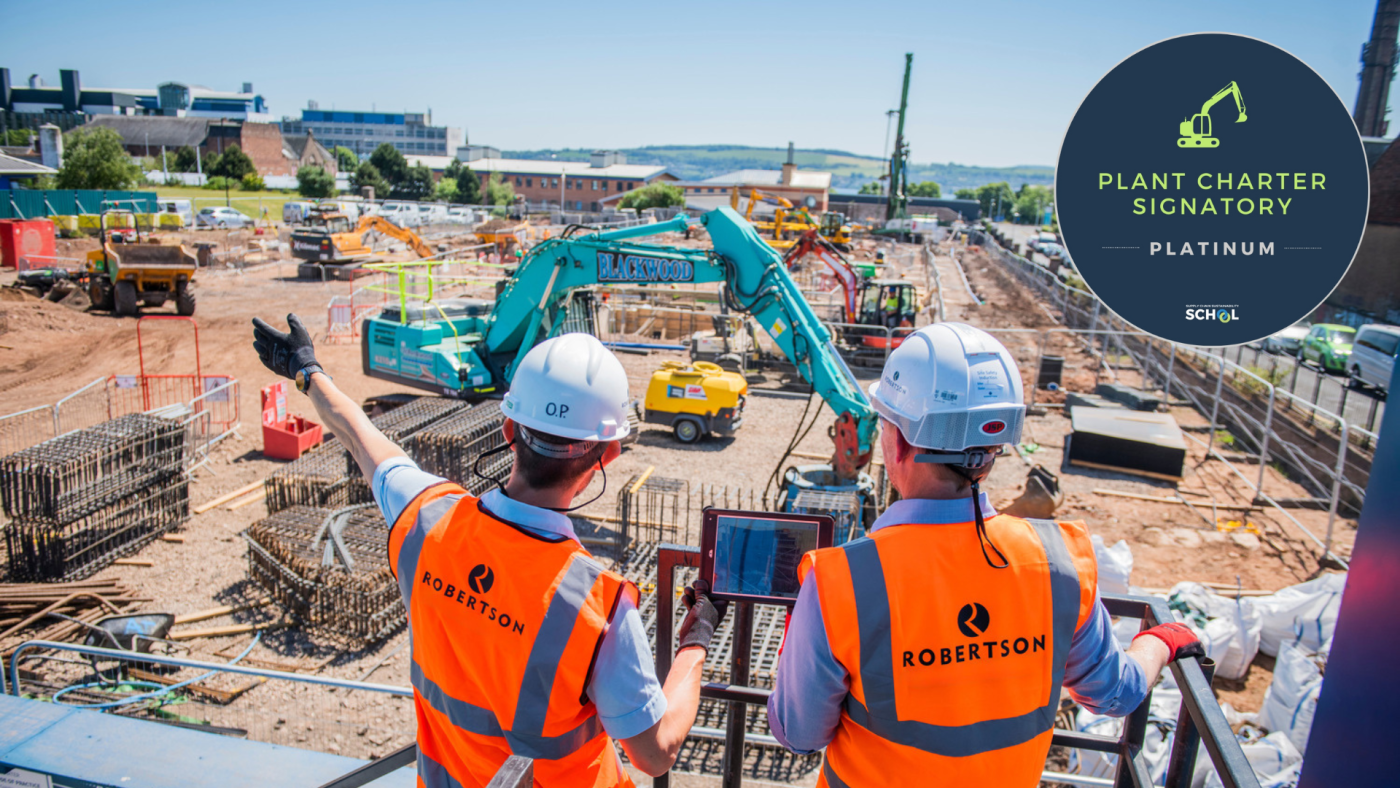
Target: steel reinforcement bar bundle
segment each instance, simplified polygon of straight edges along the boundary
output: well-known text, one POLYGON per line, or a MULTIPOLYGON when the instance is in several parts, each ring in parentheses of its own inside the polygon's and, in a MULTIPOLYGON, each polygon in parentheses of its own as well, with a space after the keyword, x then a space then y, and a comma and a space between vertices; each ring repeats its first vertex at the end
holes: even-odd
POLYGON ((407 621, 398 588, 389 568, 383 519, 373 503, 332 509, 296 505, 273 514, 251 526, 243 535, 248 543, 249 576, 270 595, 308 631, 332 637, 354 647, 372 645, 392 635, 407 621))
POLYGON ((17 580, 72 580, 86 577, 182 524, 189 514, 188 479, 185 474, 186 431, 182 422, 137 413, 63 435, 0 459, 0 508, 13 521, 4 526, 10 577, 17 580))
MULTIPOLYGON (((278 512, 295 505, 337 508, 372 501, 369 487, 349 452, 335 438, 329 440, 275 472, 266 481, 268 512, 278 512)), ((406 439, 422 428, 469 407, 464 401, 435 397, 421 397, 374 417, 370 420, 392 440, 411 451, 406 439)))

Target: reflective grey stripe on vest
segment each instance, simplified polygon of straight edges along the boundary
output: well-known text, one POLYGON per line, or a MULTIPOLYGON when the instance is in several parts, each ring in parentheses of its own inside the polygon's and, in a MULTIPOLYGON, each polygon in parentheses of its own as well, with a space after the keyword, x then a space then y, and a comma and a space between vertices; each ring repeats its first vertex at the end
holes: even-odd
POLYGON ((462 784, 457 780, 437 761, 424 754, 419 746, 417 760, 417 771, 420 778, 426 788, 463 788, 462 784))
POLYGON ((845 548, 853 586, 860 631, 861 673, 866 706, 848 694, 844 706, 852 721, 884 739, 945 757, 962 757, 1022 744, 1052 728, 1068 653, 1078 617, 1080 590, 1078 574, 1056 522, 1045 520, 1027 520, 1035 529, 1045 550, 1050 577, 1053 626, 1052 672, 1050 690, 1044 706, 1015 717, 986 720, 962 726, 943 726, 898 718, 895 700, 888 588, 874 539, 851 541, 845 548))
POLYGON ((823 776, 828 788, 851 788, 848 784, 837 775, 830 765, 829 757, 824 759, 822 767, 823 776))
POLYGON ((415 582, 416 568, 427 533, 442 519, 447 515, 463 495, 448 495, 421 506, 416 518, 402 544, 395 568, 403 602, 410 617, 412 592, 415 582))
MULTIPOLYGON (((570 733, 557 737, 544 737, 543 732, 557 669, 580 613, 603 569, 599 564, 581 553, 576 553, 552 598, 529 655, 523 678, 514 721, 510 733, 513 746, 517 740, 528 743, 537 749, 545 747, 565 747, 558 755, 535 755, 531 757, 558 758, 576 750, 601 732, 601 724, 595 714, 570 733)), ((531 753, 515 750, 525 756, 531 753)))
POLYGON ((424 674, 416 659, 411 661, 411 682, 423 700, 458 728, 478 735, 505 738, 513 753, 537 759, 558 760, 573 753, 603 732, 601 721, 595 713, 572 730, 557 736, 543 736, 543 729, 558 664, 583 606, 602 571, 602 566, 580 554, 576 554, 552 599, 530 653, 516 706, 515 724, 511 730, 504 729, 492 710, 451 696, 424 674))

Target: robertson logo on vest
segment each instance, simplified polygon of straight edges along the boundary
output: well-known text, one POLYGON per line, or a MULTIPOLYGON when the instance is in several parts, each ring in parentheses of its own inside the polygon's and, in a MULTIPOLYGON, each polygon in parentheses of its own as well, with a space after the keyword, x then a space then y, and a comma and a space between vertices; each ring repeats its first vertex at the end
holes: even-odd
POLYGON ((468 581, 471 589, 477 593, 484 594, 489 592, 494 582, 494 573, 490 568, 483 564, 479 564, 470 571, 468 581))
MULTIPOLYGON (((1032 637, 1012 637, 1000 639, 991 639, 941 648, 924 648, 917 651, 908 650, 902 651, 902 667, 942 665, 1032 653, 1036 653, 1045 649, 1045 634, 1032 637)), ((968 638, 979 638, 985 636, 991 625, 989 612, 981 603, 965 604, 958 612, 956 621, 959 631, 968 638)))
MULTIPOLYGON (((433 577, 430 571, 424 571, 421 583, 468 610, 479 613, 488 620, 517 635, 525 635, 525 625, 516 617, 502 611, 473 594, 468 594, 468 589, 439 577, 433 577)), ((478 564, 469 573, 467 582, 473 592, 484 595, 490 591, 494 584, 494 571, 484 564, 478 564)))

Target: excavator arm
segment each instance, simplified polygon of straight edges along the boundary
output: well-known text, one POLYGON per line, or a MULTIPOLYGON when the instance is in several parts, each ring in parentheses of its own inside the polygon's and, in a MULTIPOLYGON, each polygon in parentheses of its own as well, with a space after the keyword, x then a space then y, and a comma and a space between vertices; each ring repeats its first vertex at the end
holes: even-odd
POLYGON ((1239 86, 1234 80, 1228 84, 1203 104, 1200 114, 1204 115, 1208 114, 1213 106, 1228 96, 1233 96, 1237 109, 1238 116, 1236 122, 1245 122, 1247 118, 1245 107, 1239 86))
POLYGON ((411 248, 422 258, 432 257, 435 253, 416 233, 409 229, 400 227, 380 216, 374 215, 362 216, 356 229, 357 234, 362 235, 370 230, 374 230, 403 242, 411 248))
POLYGON ((842 286, 844 293, 844 322, 855 323, 858 309, 857 301, 859 292, 860 278, 837 248, 821 235, 816 227, 812 227, 802 233, 795 244, 783 255, 784 265, 790 270, 803 258, 810 254, 822 262, 842 286))
POLYGON ((586 235, 550 239, 535 247, 520 265, 487 318, 483 340, 475 350, 497 381, 509 381, 522 358, 538 341, 562 331, 562 314, 572 290, 600 284, 680 284, 721 283, 730 308, 752 315, 801 374, 837 415, 833 468, 841 478, 852 479, 869 462, 878 420, 863 390, 837 352, 830 334, 815 314, 788 273, 782 258, 731 208, 721 207, 699 218, 713 242, 713 250, 698 250, 634 243, 632 238, 685 229, 690 221, 683 215, 666 222, 586 235))

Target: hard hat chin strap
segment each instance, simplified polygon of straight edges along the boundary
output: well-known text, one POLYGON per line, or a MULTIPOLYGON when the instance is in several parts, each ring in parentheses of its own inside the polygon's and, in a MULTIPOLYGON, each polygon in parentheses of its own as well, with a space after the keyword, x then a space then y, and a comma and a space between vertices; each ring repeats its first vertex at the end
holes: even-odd
POLYGON ((958 452, 921 452, 915 455, 915 461, 920 463, 943 464, 970 483, 974 510, 974 517, 979 544, 985 561, 991 568, 1002 569, 1009 567, 1009 561, 991 540, 986 531, 985 521, 980 504, 980 483, 990 473, 992 461, 1003 452, 999 449, 989 451, 980 447, 958 452), (992 562, 987 551, 988 545, 1000 560, 1000 564, 992 562))

